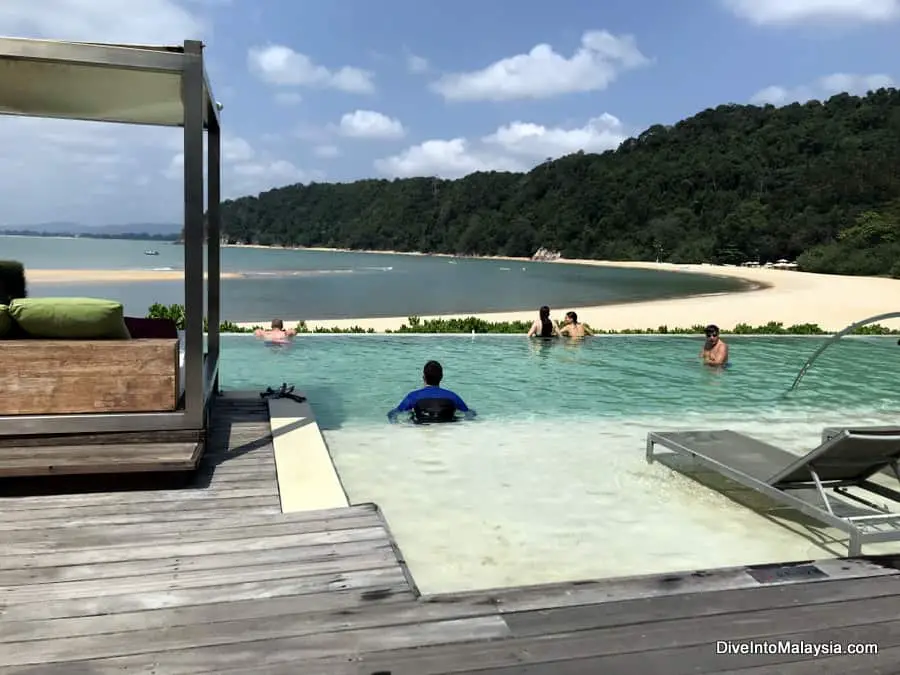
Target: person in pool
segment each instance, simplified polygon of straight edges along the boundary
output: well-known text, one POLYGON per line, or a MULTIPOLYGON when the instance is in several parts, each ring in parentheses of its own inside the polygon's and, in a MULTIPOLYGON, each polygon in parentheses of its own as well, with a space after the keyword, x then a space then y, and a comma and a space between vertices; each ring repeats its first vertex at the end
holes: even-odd
POLYGON ((705 329, 706 340, 701 351, 700 356, 704 364, 708 366, 719 367, 727 365, 729 354, 729 350, 727 344, 722 341, 719 336, 719 329, 716 325, 710 324, 705 329))
POLYGON ((273 319, 269 330, 261 329, 257 329, 254 335, 269 344, 276 344, 281 345, 289 343, 296 334, 296 331, 292 329, 285 329, 282 319, 273 319))
POLYGON ((398 405, 387 414, 389 421, 394 422, 401 413, 412 413, 416 421, 420 423, 439 422, 450 422, 455 421, 457 412, 464 413, 466 417, 471 418, 475 416, 476 412, 468 407, 461 397, 451 390, 440 387, 443 377, 443 369, 439 362, 432 360, 426 363, 423 369, 423 388, 409 392, 398 405))
POLYGON ((527 334, 528 337, 551 338, 560 336, 559 331, 555 323, 550 318, 550 308, 546 305, 539 308, 539 318, 534 321, 527 334))
POLYGON ((561 336, 573 338, 582 338, 593 334, 588 327, 578 321, 577 313, 573 311, 568 311, 565 316, 565 324, 559 332, 561 336))

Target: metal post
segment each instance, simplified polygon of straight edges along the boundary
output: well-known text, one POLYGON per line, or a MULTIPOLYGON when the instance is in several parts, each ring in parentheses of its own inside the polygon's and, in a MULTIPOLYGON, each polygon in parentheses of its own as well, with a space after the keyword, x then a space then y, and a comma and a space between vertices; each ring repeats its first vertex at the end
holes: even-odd
MULTIPOLYGON (((207 173, 208 177, 207 222, 207 251, 208 259, 207 304, 208 327, 207 340, 207 358, 213 368, 217 368, 220 356, 220 335, 219 330, 221 313, 220 309, 221 297, 220 255, 221 217, 220 206, 221 196, 220 155, 221 131, 214 111, 210 110, 207 136, 208 150, 207 173)), ((211 389, 209 396, 216 396, 218 387, 218 376, 208 383, 211 389)), ((217 103, 213 100, 209 100, 209 108, 214 108, 217 103)))
POLYGON ((204 75, 202 59, 202 43, 198 41, 184 41, 185 63, 182 75, 182 94, 184 115, 184 260, 185 330, 185 421, 188 428, 203 428, 204 414, 203 324, 204 310, 204 152, 203 144, 204 120, 207 103, 204 88, 204 75))

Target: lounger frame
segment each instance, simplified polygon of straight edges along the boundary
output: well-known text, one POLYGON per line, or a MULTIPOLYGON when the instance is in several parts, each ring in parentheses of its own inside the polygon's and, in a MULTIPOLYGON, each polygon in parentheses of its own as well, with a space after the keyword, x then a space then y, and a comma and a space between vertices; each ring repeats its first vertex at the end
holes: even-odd
MULTIPOLYGON (((653 464, 656 457, 655 446, 660 445, 677 454, 687 456, 700 465, 726 477, 743 486, 754 490, 781 504, 794 508, 802 513, 849 535, 849 556, 860 556, 863 544, 870 543, 900 541, 900 512, 893 512, 883 506, 847 492, 846 488, 852 486, 885 498, 900 501, 900 493, 866 479, 858 481, 822 481, 815 470, 809 465, 809 481, 780 484, 775 480, 766 482, 675 441, 661 432, 649 432, 646 443, 646 461, 653 464), (829 488, 841 497, 859 503, 879 513, 856 516, 840 516, 835 513, 828 492, 829 488), (824 509, 805 499, 791 494, 791 490, 808 490, 814 488, 825 505, 824 509), (869 531, 868 527, 875 524, 888 526, 889 530, 869 531)), ((793 463, 778 473, 775 477, 786 475, 804 462, 809 462, 849 436, 864 437, 865 432, 831 429, 822 434, 828 436, 824 443, 808 455, 798 456, 798 462, 793 463)), ((892 472, 900 487, 900 467, 896 458, 891 464, 892 472)), ((895 439, 900 445, 900 432, 895 436, 887 436, 881 432, 880 438, 895 439)))

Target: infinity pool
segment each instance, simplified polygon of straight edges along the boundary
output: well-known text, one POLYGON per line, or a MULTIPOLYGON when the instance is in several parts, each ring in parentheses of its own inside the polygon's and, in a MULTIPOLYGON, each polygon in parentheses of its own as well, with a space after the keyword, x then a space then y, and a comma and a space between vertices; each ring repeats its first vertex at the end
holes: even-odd
POLYGON ((647 430, 731 427, 799 453, 817 445, 822 426, 894 423, 900 406, 896 384, 900 358, 896 338, 846 338, 824 352, 793 394, 785 395, 799 369, 824 338, 790 337, 730 337, 732 367, 720 373, 700 366, 697 356, 702 339, 671 336, 600 336, 579 344, 537 344, 519 336, 445 336, 303 335, 289 351, 271 351, 245 335, 223 337, 222 386, 258 390, 288 382, 307 392, 351 501, 379 503, 422 591, 426 593, 834 556, 846 552, 825 532, 787 510, 775 512, 753 495, 733 489, 722 495, 708 478, 699 484, 661 463, 646 465, 643 446, 647 430), (455 390, 479 413, 479 421, 443 426, 388 425, 385 415, 409 389, 420 386, 421 368, 431 358, 444 365, 446 386, 455 390))

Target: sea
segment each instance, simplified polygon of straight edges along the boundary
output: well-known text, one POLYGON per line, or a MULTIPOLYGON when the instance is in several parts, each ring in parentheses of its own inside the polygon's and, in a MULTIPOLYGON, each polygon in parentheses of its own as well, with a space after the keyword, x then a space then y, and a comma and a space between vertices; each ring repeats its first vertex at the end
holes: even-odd
MULTIPOLYGON (((558 311, 574 307, 730 292, 747 288, 747 281, 684 272, 595 267, 570 264, 429 256, 235 247, 221 248, 222 271, 242 275, 222 280, 222 318, 233 321, 256 321, 278 316, 291 320, 362 318, 532 310, 546 303, 558 311)), ((28 269, 184 270, 183 246, 169 242, 75 238, 0 236, 0 259, 21 261, 28 269)), ((127 314, 142 316, 152 303, 174 304, 184 302, 183 281, 157 281, 87 283, 75 280, 67 284, 29 283, 30 296, 80 296, 103 297, 124 302, 127 314)))

